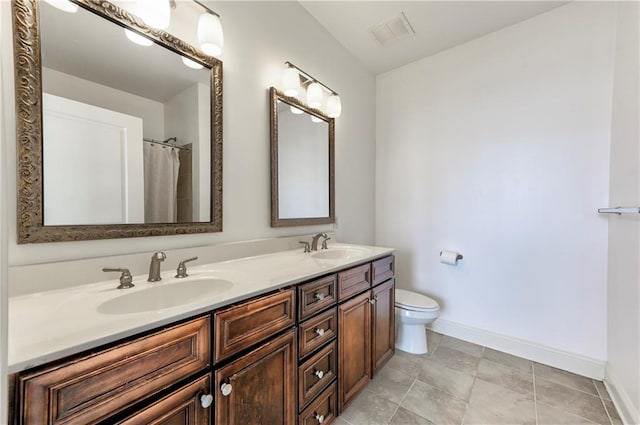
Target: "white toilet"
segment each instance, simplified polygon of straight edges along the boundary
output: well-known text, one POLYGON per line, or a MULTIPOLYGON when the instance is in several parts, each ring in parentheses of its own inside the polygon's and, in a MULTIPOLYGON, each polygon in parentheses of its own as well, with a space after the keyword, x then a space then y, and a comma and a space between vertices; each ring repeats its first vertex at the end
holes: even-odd
POLYGON ((434 321, 439 315, 440 308, 438 303, 434 300, 424 295, 410 291, 396 288, 395 293, 396 338, 396 348, 403 351, 415 354, 423 354, 428 352, 425 325, 434 321))

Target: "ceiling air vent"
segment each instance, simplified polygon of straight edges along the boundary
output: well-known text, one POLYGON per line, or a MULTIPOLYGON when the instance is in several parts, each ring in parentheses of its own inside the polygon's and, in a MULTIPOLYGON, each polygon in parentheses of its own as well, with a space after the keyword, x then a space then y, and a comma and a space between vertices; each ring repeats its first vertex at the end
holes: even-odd
POLYGON ((381 24, 375 26, 369 29, 370 32, 378 43, 383 47, 391 45, 399 41, 415 35, 415 32, 408 20, 403 12, 398 16, 393 18, 381 24))

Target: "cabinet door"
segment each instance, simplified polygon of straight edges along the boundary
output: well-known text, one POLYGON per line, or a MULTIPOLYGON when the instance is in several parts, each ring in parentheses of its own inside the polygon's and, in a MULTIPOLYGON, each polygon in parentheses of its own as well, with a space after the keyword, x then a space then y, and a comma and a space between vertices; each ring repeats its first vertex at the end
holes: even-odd
POLYGON ((186 385, 155 402, 148 407, 130 416, 126 419, 117 423, 123 425, 210 425, 210 412, 212 408, 207 399, 211 395, 210 374, 206 375, 186 385))
POLYGON ((391 279, 371 289, 374 302, 372 305, 372 364, 371 377, 375 376, 378 370, 393 356, 395 348, 395 318, 394 279, 391 279))
POLYGON ((215 372, 216 390, 215 400, 216 408, 216 425, 262 425, 271 424, 294 425, 296 418, 296 373, 295 330, 293 329, 283 335, 243 356, 215 372))
POLYGON ((370 379, 371 361, 371 353, 370 290, 338 306, 338 331, 339 345, 338 398, 339 412, 342 413, 348 404, 366 386, 370 379))

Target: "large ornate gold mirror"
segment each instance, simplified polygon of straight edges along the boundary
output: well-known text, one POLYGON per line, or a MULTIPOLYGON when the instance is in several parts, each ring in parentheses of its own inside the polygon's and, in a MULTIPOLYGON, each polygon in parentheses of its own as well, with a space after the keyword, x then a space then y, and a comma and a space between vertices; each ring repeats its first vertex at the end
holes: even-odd
POLYGON ((72 0, 78 7, 77 13, 67 13, 38 0, 13 0, 17 133, 18 243, 31 243, 213 232, 222 231, 222 62, 166 32, 148 27, 139 19, 116 5, 104 0, 72 0), (132 31, 146 46, 132 43, 125 35, 125 30, 132 31))
POLYGON ((310 108, 296 98, 287 96, 273 87, 270 90, 271 139, 271 164, 272 226, 277 227, 335 223, 335 210, 334 119, 327 116, 321 111, 310 108))

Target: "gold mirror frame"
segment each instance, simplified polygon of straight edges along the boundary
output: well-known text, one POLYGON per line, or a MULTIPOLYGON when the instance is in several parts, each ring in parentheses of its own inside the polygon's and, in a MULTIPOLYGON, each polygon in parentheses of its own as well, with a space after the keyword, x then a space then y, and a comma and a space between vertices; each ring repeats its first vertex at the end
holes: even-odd
POLYGON ((335 222, 335 119, 330 118, 321 111, 310 107, 296 98, 287 96, 282 92, 271 86, 270 91, 270 135, 271 157, 271 227, 301 226, 305 225, 328 224, 335 222), (329 217, 294 218, 280 218, 279 213, 278 160, 278 117, 277 106, 278 100, 295 107, 311 115, 319 118, 328 123, 329 171, 329 217))
POLYGON ((165 48, 202 64, 211 69, 211 188, 211 222, 198 223, 126 224, 93 225, 44 226, 43 207, 42 156, 43 141, 42 126, 42 99, 41 58, 38 0, 12 0, 16 107, 17 163, 17 238, 18 244, 138 237, 217 232, 222 231, 222 62, 166 32, 148 27, 140 19, 106 0, 72 0, 78 5, 116 24, 143 34, 165 48))

